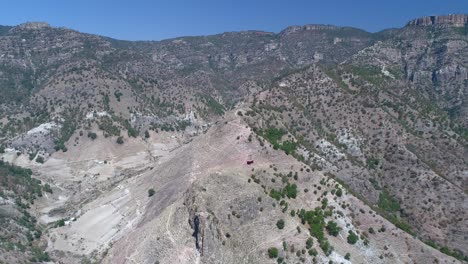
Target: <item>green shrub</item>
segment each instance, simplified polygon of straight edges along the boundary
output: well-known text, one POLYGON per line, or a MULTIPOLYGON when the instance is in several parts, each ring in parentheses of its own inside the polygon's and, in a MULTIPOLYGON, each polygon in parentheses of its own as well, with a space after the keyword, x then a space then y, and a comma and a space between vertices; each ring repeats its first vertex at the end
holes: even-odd
POLYGON ((44 158, 42 156, 38 156, 35 161, 42 164, 43 162, 44 164, 44 158))
POLYGON ((327 224, 326 228, 329 234, 333 236, 337 236, 341 230, 341 229, 337 224, 337 223, 333 221, 329 221, 327 224))
POLYGON ((276 200, 278 201, 280 200, 282 196, 282 192, 278 191, 274 189, 273 188, 270 192, 270 197, 271 197, 276 200))
POLYGON ((155 190, 152 188, 148 190, 148 197, 152 197, 155 193, 155 190))
POLYGON ((123 94, 119 91, 115 91, 114 94, 118 102, 120 102, 121 98, 121 97, 123 94))
POLYGON ((116 141, 118 144, 123 144, 124 142, 123 137, 121 136, 119 136, 116 141))
POLYGON ((277 221, 276 225, 278 228, 279 229, 283 229, 285 225, 285 221, 282 219, 281 219, 277 221))
POLYGON ((331 254, 332 250, 332 248, 328 240, 326 239, 321 239, 323 240, 319 240, 319 243, 320 247, 327 256, 331 254))
POLYGON ((274 247, 272 247, 268 249, 268 256, 271 258, 277 258, 278 256, 278 249, 274 247))
POLYGON ((88 132, 87 136, 93 140, 95 140, 97 138, 97 134, 93 132, 88 132))
POLYGON ((273 128, 268 128, 263 132, 263 136, 270 142, 274 145, 278 144, 278 142, 286 133, 283 129, 273 128))
POLYGON ((112 136, 120 136, 120 128, 114 125, 112 119, 106 116, 102 117, 99 123, 99 129, 103 131, 104 131, 104 135, 105 137, 112 136))
POLYGON ((288 198, 292 198, 295 199, 297 195, 297 186, 296 184, 292 184, 292 186, 289 182, 283 190, 283 192, 288 198))
POLYGON ((55 226, 57 227, 61 227, 65 226, 65 219, 61 219, 57 221, 56 220, 55 226))
POLYGON ((348 233, 347 242, 350 244, 355 244, 359 239, 359 238, 354 232, 350 230, 348 233))
POLYGON ((288 141, 284 141, 280 146, 279 144, 280 149, 284 151, 286 154, 290 154, 294 152, 297 148, 298 144, 295 142, 287 140, 288 141))
POLYGON ((314 248, 313 248, 309 250, 308 253, 310 256, 317 256, 318 254, 317 250, 314 248))
POLYGON ((135 128, 134 129, 131 125, 128 121, 129 120, 125 120, 124 122, 124 126, 127 130, 127 133, 129 137, 132 137, 136 138, 138 136, 138 132, 135 128))
POLYGON ((337 188, 335 194, 337 195, 335 196, 341 197, 343 193, 341 188, 337 188))
POLYGON ((306 241, 306 249, 310 249, 313 245, 313 240, 310 236, 306 241))

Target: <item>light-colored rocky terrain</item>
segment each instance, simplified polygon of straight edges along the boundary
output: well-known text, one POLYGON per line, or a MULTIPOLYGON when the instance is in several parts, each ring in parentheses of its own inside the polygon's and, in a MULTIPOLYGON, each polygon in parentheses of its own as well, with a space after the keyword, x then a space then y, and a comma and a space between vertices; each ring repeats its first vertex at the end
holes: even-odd
POLYGON ((41 223, 50 223, 62 219, 66 220, 64 226, 50 228, 46 235, 47 250, 58 263, 80 263, 84 260, 102 259, 103 263, 212 263, 270 263, 267 250, 272 247, 278 248, 280 256, 287 262, 323 263, 330 261, 344 263, 453 263, 457 261, 424 244, 387 221, 343 188, 344 193, 340 198, 331 192, 339 183, 310 168, 289 155, 273 149, 267 144, 262 147, 257 139, 249 141, 253 130, 234 112, 230 112, 224 121, 214 125, 204 134, 192 139, 166 133, 152 134, 149 140, 133 139, 120 146, 104 138, 94 141, 84 138, 67 152, 53 154, 42 166, 24 157, 6 153, 5 158, 16 164, 31 168, 39 178, 50 183, 54 192, 38 200, 34 206, 41 223), (291 216, 290 211, 320 207, 325 197, 332 214, 325 219, 335 221, 341 229, 337 237, 326 235, 334 249, 328 256, 323 253, 315 239, 313 247, 317 249, 317 256, 296 252, 305 249, 307 240, 310 236, 307 225, 302 224, 300 218, 291 216), (289 208, 283 212, 284 206, 268 195, 270 189, 282 186, 280 174, 286 175, 290 172, 297 173, 297 180, 288 179, 299 187, 296 199, 285 198, 289 208), (348 244, 346 240, 348 229, 362 236, 355 245, 348 244), (196 218, 199 222, 198 231, 198 250, 194 234, 196 218), (275 224, 280 219, 284 219, 285 226, 281 231, 275 224), (152 187, 156 194, 148 198, 148 192, 152 187), (248 166, 245 160, 254 159, 254 164, 248 166), (352 256, 349 261, 343 257, 348 253, 352 256), (376 231, 384 226, 385 232, 376 231), (373 228, 375 232, 369 234, 369 228, 373 228))

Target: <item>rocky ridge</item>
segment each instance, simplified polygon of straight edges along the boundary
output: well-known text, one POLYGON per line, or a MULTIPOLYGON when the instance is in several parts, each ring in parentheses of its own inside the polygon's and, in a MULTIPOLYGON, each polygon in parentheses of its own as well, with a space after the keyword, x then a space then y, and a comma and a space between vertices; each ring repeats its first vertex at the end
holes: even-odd
POLYGON ((449 14, 451 15, 435 16, 428 16, 416 19, 409 22, 408 25, 417 26, 428 26, 451 27, 465 27, 468 23, 468 15, 464 14, 449 14))

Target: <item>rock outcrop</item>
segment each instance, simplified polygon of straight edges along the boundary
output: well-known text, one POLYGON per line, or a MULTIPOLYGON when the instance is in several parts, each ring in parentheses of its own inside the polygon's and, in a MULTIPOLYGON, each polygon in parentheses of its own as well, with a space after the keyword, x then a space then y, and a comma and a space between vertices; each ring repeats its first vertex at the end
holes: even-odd
POLYGON ((468 23, 468 15, 464 14, 449 14, 451 15, 437 16, 429 16, 423 17, 413 20, 408 23, 408 25, 417 26, 431 26, 454 27, 463 27, 467 25, 468 23))
POLYGON ((13 32, 19 30, 38 30, 51 27, 50 24, 49 24, 45 22, 28 22, 21 24, 11 29, 13 32))
POLYGON ((306 24, 308 25, 300 26, 292 26, 288 27, 282 31, 281 31, 280 35, 289 35, 289 34, 303 30, 307 31, 318 30, 330 30, 339 29, 340 27, 332 25, 314 24, 306 24))

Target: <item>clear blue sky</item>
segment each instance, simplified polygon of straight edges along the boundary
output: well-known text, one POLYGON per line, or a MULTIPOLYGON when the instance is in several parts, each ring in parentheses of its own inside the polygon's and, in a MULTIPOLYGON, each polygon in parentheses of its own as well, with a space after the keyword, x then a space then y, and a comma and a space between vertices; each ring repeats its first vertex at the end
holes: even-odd
POLYGON ((29 21, 45 21, 54 26, 64 26, 84 32, 108 36, 119 39, 136 40, 156 40, 189 35, 204 35, 232 31, 254 29, 277 32, 290 25, 322 24, 346 25, 364 29, 372 32, 391 27, 401 27, 410 19, 427 15, 458 13, 468 13, 468 0, 282 0, 233 0, 229 1, 219 0, 129 0, 125 1, 119 0, 14 0, 3 4, 0 10, 0 25, 14 25, 29 21))

